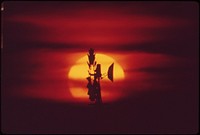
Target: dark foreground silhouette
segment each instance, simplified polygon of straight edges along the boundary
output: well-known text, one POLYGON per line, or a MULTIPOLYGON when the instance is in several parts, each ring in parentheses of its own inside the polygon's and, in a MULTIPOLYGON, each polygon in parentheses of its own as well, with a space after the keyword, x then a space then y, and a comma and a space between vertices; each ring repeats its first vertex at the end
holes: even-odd
MULTIPOLYGON (((103 77, 101 71, 101 64, 97 64, 97 62, 95 60, 95 56, 94 49, 90 48, 88 52, 88 58, 89 62, 87 62, 89 68, 88 73, 89 73, 89 77, 87 77, 88 82, 87 86, 88 90, 88 93, 90 101, 94 102, 96 104, 102 104, 101 90, 100 81, 100 80, 104 78, 103 77)), ((113 69, 114 63, 109 67, 107 75, 110 80, 113 81, 113 69)))
POLYGON ((44 133, 57 133, 55 134, 64 133, 141 133, 149 133, 153 134, 158 133, 165 134, 169 133, 176 134, 190 134, 198 132, 198 99, 194 97, 196 93, 190 93, 192 92, 185 93, 184 89, 180 90, 177 90, 166 92, 161 91, 159 92, 151 90, 150 92, 135 94, 135 97, 114 103, 106 103, 100 107, 95 105, 93 106, 87 105, 83 103, 82 105, 76 104, 52 102, 43 100, 23 99, 15 99, 7 98, 2 105, 2 122, 1 131, 4 133, 44 133))

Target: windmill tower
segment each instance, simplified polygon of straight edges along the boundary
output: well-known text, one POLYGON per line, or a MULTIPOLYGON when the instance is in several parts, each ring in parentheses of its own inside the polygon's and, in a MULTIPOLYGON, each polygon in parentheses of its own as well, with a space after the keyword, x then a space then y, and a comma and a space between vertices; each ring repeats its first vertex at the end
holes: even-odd
MULTIPOLYGON (((88 83, 87 85, 89 98, 92 102, 95 102, 95 104, 102 104, 101 90, 100 81, 100 80, 104 78, 101 72, 101 64, 97 64, 97 62, 95 60, 95 54, 93 49, 91 48, 90 48, 87 55, 88 55, 88 59, 89 61, 87 63, 89 68, 88 72, 89 76, 87 77, 88 83)), ((108 69, 107 75, 106 75, 113 83, 113 71, 114 63, 112 63, 108 69)))

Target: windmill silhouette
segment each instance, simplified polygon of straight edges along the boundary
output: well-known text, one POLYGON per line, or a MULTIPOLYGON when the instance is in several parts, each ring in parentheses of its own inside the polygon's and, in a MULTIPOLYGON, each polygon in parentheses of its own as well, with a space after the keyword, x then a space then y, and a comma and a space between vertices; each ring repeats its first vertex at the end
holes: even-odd
POLYGON ((88 72, 89 76, 87 77, 88 83, 87 85, 89 98, 92 102, 95 102, 95 104, 102 104, 101 90, 100 81, 102 79, 105 77, 108 77, 113 83, 113 71, 114 63, 112 63, 109 67, 106 75, 102 75, 101 70, 101 64, 97 64, 97 62, 95 60, 95 56, 94 49, 90 48, 88 52, 90 52, 86 55, 88 55, 88 59, 89 61, 87 63, 89 68, 88 72))

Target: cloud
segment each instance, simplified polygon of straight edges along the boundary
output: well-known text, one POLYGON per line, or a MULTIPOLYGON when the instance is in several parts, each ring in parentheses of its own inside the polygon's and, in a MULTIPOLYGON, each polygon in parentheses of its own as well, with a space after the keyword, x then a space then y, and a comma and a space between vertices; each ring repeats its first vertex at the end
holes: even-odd
POLYGON ((179 3, 175 4, 168 2, 161 3, 157 2, 150 3, 138 2, 47 2, 49 3, 43 2, 40 3, 36 2, 6 2, 5 5, 3 32, 4 38, 4 46, 7 46, 17 48, 43 48, 61 50, 81 48, 85 49, 91 47, 102 50, 137 51, 155 53, 162 53, 174 55, 188 56, 195 54, 193 50, 197 50, 198 42, 198 18, 197 7, 195 3, 179 3))
MULTIPOLYGON (((93 3, 73 3, 64 3, 65 6, 61 6, 61 3, 56 3, 44 4, 41 6, 35 5, 26 5, 30 8, 35 8, 39 11, 34 11, 34 12, 29 9, 23 7, 24 11, 27 10, 27 12, 22 14, 23 10, 22 10, 20 5, 15 6, 15 10, 17 10, 19 14, 13 14, 9 15, 9 11, 7 14, 6 21, 10 21, 25 24, 29 24, 34 26, 38 28, 38 32, 35 31, 36 39, 44 42, 57 43, 76 44, 91 45, 95 44, 97 45, 104 46, 108 44, 115 46, 115 45, 145 43, 156 41, 160 37, 153 31, 159 29, 172 29, 175 27, 184 25, 188 22, 183 19, 177 19, 173 17, 163 16, 158 15, 154 14, 150 14, 146 15, 147 11, 143 8, 136 7, 133 3, 121 3, 123 7, 120 7, 120 3, 102 3, 98 6, 93 3), (137 10, 138 9, 141 13, 133 11, 137 10), (130 9, 132 8, 137 8, 134 10, 130 9), (55 11, 50 9, 55 8, 55 11)), ((8 11, 9 9, 9 2, 8 5, 8 11)))

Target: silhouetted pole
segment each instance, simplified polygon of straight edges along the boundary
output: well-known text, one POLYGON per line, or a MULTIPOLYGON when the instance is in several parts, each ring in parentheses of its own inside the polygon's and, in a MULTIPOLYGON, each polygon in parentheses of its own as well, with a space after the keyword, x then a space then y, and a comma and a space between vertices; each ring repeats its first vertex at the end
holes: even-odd
POLYGON ((88 86, 88 92, 89 98, 91 101, 95 101, 96 104, 101 104, 102 102, 101 93, 100 80, 102 75, 101 72, 101 65, 99 64, 96 65, 95 56, 94 50, 91 47, 89 50, 88 56, 89 62, 87 62, 87 63, 89 67, 89 77, 87 78, 88 82, 87 88, 88 86))

